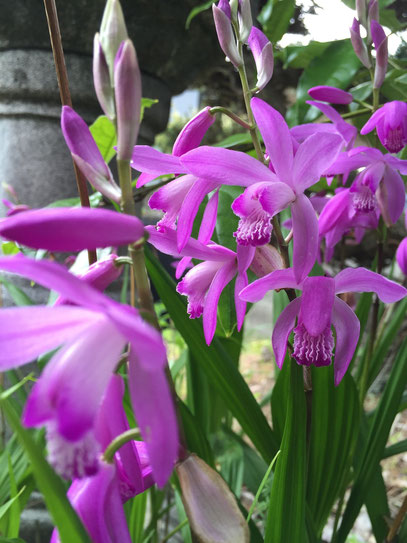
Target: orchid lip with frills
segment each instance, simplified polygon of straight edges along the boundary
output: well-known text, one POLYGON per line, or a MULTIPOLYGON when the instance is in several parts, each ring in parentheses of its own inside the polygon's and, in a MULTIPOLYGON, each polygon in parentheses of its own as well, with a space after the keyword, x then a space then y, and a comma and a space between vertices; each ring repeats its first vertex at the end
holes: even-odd
POLYGON ((294 331, 294 345, 293 358, 301 365, 325 366, 331 363, 334 344, 331 325, 336 329, 336 343, 334 363, 335 385, 339 384, 345 374, 354 353, 359 337, 360 323, 352 309, 336 295, 346 292, 375 292, 383 302, 395 302, 407 296, 407 289, 400 285, 364 268, 345 268, 335 278, 321 277, 308 277, 299 284, 296 280, 292 269, 277 270, 254 282, 240 292, 240 296, 243 300, 254 302, 259 300, 270 290, 285 288, 294 288, 302 291, 302 296, 294 299, 283 311, 278 318, 273 331, 272 342, 277 364, 281 369, 287 349, 287 341, 292 331, 294 331))

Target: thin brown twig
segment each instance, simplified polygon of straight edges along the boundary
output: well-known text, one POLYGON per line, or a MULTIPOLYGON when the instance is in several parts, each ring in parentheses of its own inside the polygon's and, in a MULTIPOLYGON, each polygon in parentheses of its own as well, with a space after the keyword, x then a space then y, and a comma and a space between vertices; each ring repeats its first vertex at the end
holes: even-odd
POLYGON ((407 493, 400 508, 391 526, 388 534, 386 539, 386 543, 392 543, 394 539, 398 532, 402 522, 407 513, 407 493))
MULTIPOLYGON (((55 0, 44 0, 44 4, 47 20, 56 71, 60 96, 62 105, 72 106, 71 97, 69 87, 68 78, 63 49, 55 0)), ((86 179, 73 161, 77 187, 82 207, 90 207, 89 198, 86 183, 86 179)), ((97 261, 96 251, 88 250, 89 265, 97 261)))

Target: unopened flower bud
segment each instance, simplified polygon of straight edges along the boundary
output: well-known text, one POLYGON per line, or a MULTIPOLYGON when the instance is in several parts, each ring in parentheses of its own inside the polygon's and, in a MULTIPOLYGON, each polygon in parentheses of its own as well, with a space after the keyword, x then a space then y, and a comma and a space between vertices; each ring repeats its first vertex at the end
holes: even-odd
POLYGON ((383 27, 375 20, 371 20, 371 34, 373 42, 375 47, 376 53, 376 61, 374 77, 374 88, 380 88, 385 78, 387 68, 388 60, 388 48, 387 39, 383 27))
POLYGON ((284 263, 282 258, 280 254, 276 248, 271 245, 257 246, 250 268, 259 278, 264 276, 276 270, 284 268, 284 263))
POLYGON ((114 122, 116 115, 115 110, 114 95, 108 67, 106 60, 100 41, 99 33, 97 33, 94 38, 93 61, 93 77, 95 90, 100 106, 107 117, 114 122))
POLYGON ((239 38, 241 42, 246 43, 249 36, 253 27, 250 0, 241 0, 239 8, 238 18, 239 24, 239 38))
POLYGON ((353 100, 352 94, 341 89, 335 87, 327 86, 316 86, 308 90, 308 94, 315 100, 326 102, 333 104, 350 104, 353 100))
POLYGON ((356 55, 362 63, 366 68, 371 68, 371 62, 370 62, 366 46, 363 40, 360 35, 360 23, 354 18, 352 26, 350 28, 350 37, 353 48, 356 55))
POLYGON ((379 6, 377 0, 370 0, 368 7, 367 21, 366 24, 367 36, 367 40, 368 44, 371 44, 372 40, 371 31, 371 22, 374 20, 378 22, 379 22, 379 6))
POLYGON ((401 241, 401 242, 398 247, 396 254, 396 259, 399 266, 403 273, 403 274, 407 276, 407 237, 401 241))
POLYGON ((130 160, 134 146, 136 142, 138 134, 140 121, 141 101, 141 76, 138 64, 136 52, 133 43, 128 39, 122 43, 116 56, 114 70, 114 80, 115 96, 117 119, 117 130, 118 140, 117 144, 118 154, 118 158, 124 160, 130 160))
POLYGON ((103 49, 110 74, 111 81, 113 81, 113 75, 115 58, 121 43, 126 40, 128 36, 123 14, 119 0, 107 0, 106 6, 104 11, 100 29, 100 42, 103 49))
POLYGON ((242 59, 239 53, 232 27, 231 21, 223 9, 214 4, 212 7, 214 20, 219 43, 224 53, 236 68, 240 67, 243 63, 242 59))
POLYGON ((192 118, 183 128, 179 134, 173 146, 172 153, 175 156, 181 156, 191 150, 199 146, 208 129, 215 121, 215 116, 210 113, 210 107, 208 106, 203 109, 192 118))
POLYGON ((231 13, 231 17, 233 21, 237 21, 238 16, 239 4, 239 0, 229 0, 229 2, 231 13))
POLYGON ((232 493, 220 475, 196 455, 192 454, 176 466, 182 492, 182 499, 189 521, 191 529, 200 543, 244 543, 249 542, 249 532, 248 527, 232 493))
POLYGON ((65 140, 75 162, 84 175, 93 186, 97 190, 107 197, 118 203, 120 202, 121 195, 121 191, 114 181, 113 177, 109 168, 103 158, 98 148, 88 127, 81 117, 69 106, 63 106, 61 118, 61 127, 65 140))
POLYGON ((272 77, 274 65, 273 48, 272 44, 267 38, 264 33, 257 28, 253 26, 248 41, 249 45, 255 61, 257 73, 257 81, 256 86, 259 91, 263 89, 272 77))

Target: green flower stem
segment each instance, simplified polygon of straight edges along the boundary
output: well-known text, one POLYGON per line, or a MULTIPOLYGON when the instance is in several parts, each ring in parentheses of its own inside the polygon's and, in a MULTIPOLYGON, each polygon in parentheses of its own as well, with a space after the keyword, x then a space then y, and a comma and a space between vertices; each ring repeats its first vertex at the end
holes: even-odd
POLYGON ((357 117, 363 115, 367 113, 372 113, 372 108, 370 107, 366 107, 360 109, 343 114, 342 117, 344 119, 348 119, 357 117))
POLYGON ((373 112, 374 112, 378 109, 380 104, 379 99, 379 97, 380 89, 376 88, 373 88, 373 112))
POLYGON ((130 441, 137 440, 141 440, 139 428, 134 428, 126 431, 121 434, 111 441, 111 442, 104 451, 103 456, 104 460, 108 463, 113 463, 115 453, 126 443, 130 441))
POLYGON ((246 122, 233 112, 230 110, 224 107, 220 106, 215 106, 210 109, 210 113, 211 115, 215 115, 217 113, 221 113, 229 117, 242 127, 249 131, 252 129, 251 125, 246 122))
POLYGON ((189 521, 188 518, 186 518, 179 524, 170 532, 163 538, 161 543, 164 543, 168 541, 178 532, 185 526, 187 525, 189 521))

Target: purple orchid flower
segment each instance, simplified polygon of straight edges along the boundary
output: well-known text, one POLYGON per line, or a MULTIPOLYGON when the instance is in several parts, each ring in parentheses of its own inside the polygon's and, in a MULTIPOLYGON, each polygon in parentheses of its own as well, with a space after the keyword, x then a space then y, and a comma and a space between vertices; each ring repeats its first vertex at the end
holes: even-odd
MULTIPOLYGON (((116 470, 114 465, 101 462, 99 473, 95 476, 75 480, 68 490, 67 496, 69 500, 81 519, 93 543, 131 543, 131 538, 129 533, 126 519, 121 500, 118 481, 116 475, 116 470)), ((61 543, 58 532, 54 530, 50 543, 61 543)))
POLYGON ((334 161, 342 146, 342 138, 334 134, 312 135, 299 146, 294 157, 292 138, 288 127, 280 113, 258 98, 253 98, 251 104, 256 121, 264 140, 267 152, 274 172, 252 157, 245 154, 224 149, 200 147, 189 152, 180 159, 193 175, 205 177, 207 180, 225 184, 248 186, 244 193, 236 199, 232 205, 232 209, 240 218, 238 230, 235 235, 239 245, 261 245, 270 242, 272 217, 287 207, 291 206, 294 234, 294 255, 293 260, 296 277, 300 280, 308 274, 315 261, 318 248, 318 224, 314 210, 304 191, 318 181, 322 173, 334 161))
POLYGON ((0 236, 35 249, 45 249, 51 251, 80 251, 86 249, 132 244, 144 236, 144 225, 138 218, 108 210, 82 207, 78 208, 48 208, 31 210, 0 220, 0 236))
POLYGON ((298 283, 292 269, 278 270, 252 283, 240 293, 241 299, 252 302, 259 301, 270 290, 285 288, 292 288, 302 290, 302 296, 290 302, 278 318, 273 331, 272 342, 277 365, 282 368, 287 348, 287 341, 292 331, 294 331, 294 345, 293 358, 301 365, 327 366, 331 364, 334 342, 331 326, 334 326, 336 333, 336 343, 334 365, 334 380, 337 387, 346 372, 355 350, 359 337, 360 325, 358 319, 350 307, 336 295, 347 292, 375 292, 384 303, 399 301, 407 295, 407 289, 398 284, 364 268, 346 268, 337 274, 335 278, 323 277, 308 277, 298 283))
POLYGON ((115 302, 53 262, 34 260, 19 255, 0 259, 0 270, 19 274, 57 292, 65 299, 76 305, 36 306, 2 309, 0 313, 2 350, 0 356, 0 364, 2 371, 30 362, 43 353, 62 346, 47 365, 31 393, 25 408, 23 419, 25 426, 46 426, 50 459, 56 470, 66 478, 81 477, 95 473, 98 468, 99 445, 94 434, 95 421, 101 400, 124 347, 130 343, 129 366, 129 383, 132 402, 141 432, 144 437, 157 484, 163 486, 172 470, 177 454, 178 440, 175 414, 164 371, 166 361, 165 348, 158 332, 143 321, 136 310, 115 302))
POLYGON ((73 109, 68 106, 63 106, 61 118, 61 127, 67 145, 75 162, 84 175, 94 188, 115 202, 120 204, 121 194, 121 189, 115 182, 108 166, 102 156, 87 125, 83 120, 73 109))
POLYGON ((319 219, 319 233, 320 237, 325 237, 326 241, 326 247, 325 260, 328 262, 333 255, 333 249, 338 242, 342 240, 343 236, 350 231, 354 230, 356 241, 360 243, 367 229, 371 230, 377 228, 380 214, 378 207, 374 203, 374 195, 369 187, 365 185, 357 186, 356 184, 350 188, 345 188, 337 191, 336 195, 328 200, 321 213, 319 219))
POLYGON ((361 134, 364 135, 370 132, 376 127, 377 133, 381 143, 390 153, 396 153, 402 150, 407 143, 407 103, 399 101, 393 101, 385 104, 373 114, 367 123, 361 128, 361 134))
POLYGON ((351 93, 335 87, 329 86, 317 86, 309 89, 308 94, 315 100, 326 102, 334 104, 349 104, 353 101, 353 97, 351 93))
POLYGON ((383 154, 377 149, 362 146, 355 148, 347 153, 342 153, 330 167, 327 173, 332 174, 345 173, 346 175, 352 170, 365 166, 367 168, 361 172, 356 179, 353 186, 358 195, 354 200, 356 209, 367 206, 368 210, 377 204, 387 225, 394 224, 399 218, 404 208, 405 196, 405 190, 404 183, 398 172, 403 174, 407 173, 407 161, 400 159, 389 154, 383 154))
POLYGON ((188 313, 192 319, 203 316, 203 324, 205 339, 209 346, 215 333, 217 320, 217 307, 221 293, 224 289, 236 275, 235 292, 235 304, 238 330, 242 328, 246 310, 246 303, 239 298, 238 293, 248 283, 247 272, 254 255, 254 247, 238 247, 238 254, 225 247, 214 244, 204 244, 192 238, 187 242, 182 251, 178 251, 176 233, 175 231, 157 232, 154 227, 146 227, 150 235, 148 242, 163 253, 175 256, 185 256, 204 261, 188 271, 177 287, 178 293, 188 296, 188 313))
MULTIPOLYGON (((85 526, 94 543, 99 543, 123 541, 132 541, 128 534, 126 521, 121 504, 153 485, 152 471, 146 452, 145 443, 136 441, 128 441, 115 453, 114 464, 100 463, 100 470, 95 476, 74 480, 67 494, 69 499, 85 526)), ((111 377, 98 413, 95 428, 95 435, 103 451, 110 444, 113 439, 130 428, 123 407, 124 381, 118 374, 111 377)), ((50 543, 60 543, 58 531, 55 529, 50 543)))

